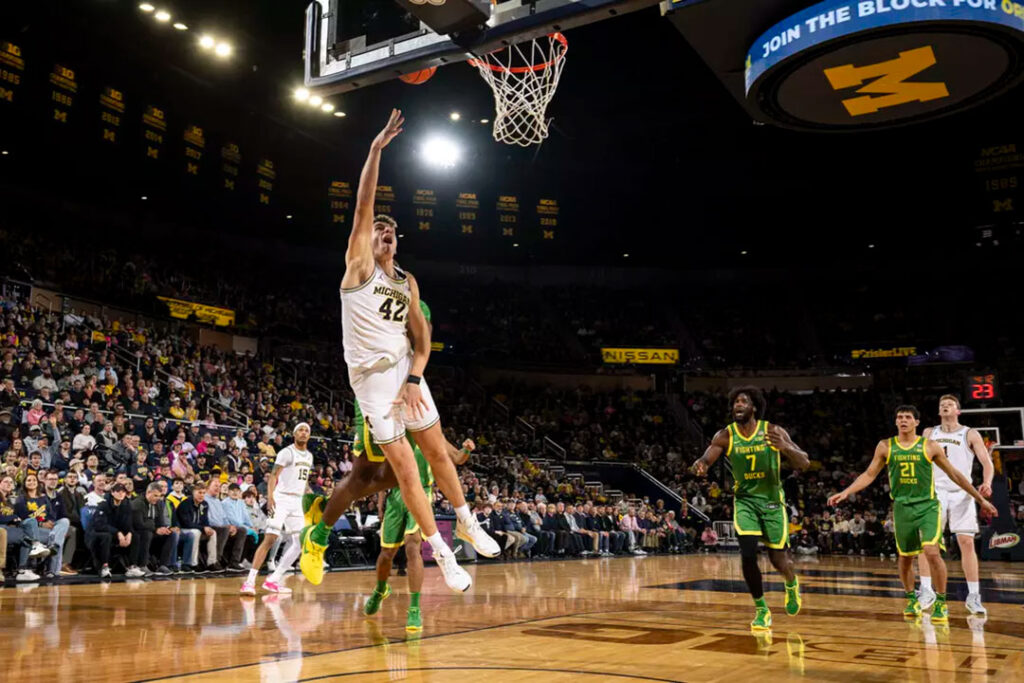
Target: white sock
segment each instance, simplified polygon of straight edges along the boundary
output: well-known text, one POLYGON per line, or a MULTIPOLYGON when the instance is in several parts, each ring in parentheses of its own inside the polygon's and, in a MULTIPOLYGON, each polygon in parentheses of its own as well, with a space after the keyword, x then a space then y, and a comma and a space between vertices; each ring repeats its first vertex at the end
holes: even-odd
POLYGON ((442 556, 450 555, 452 551, 449 548, 439 532, 436 532, 431 536, 424 538, 431 546, 435 555, 442 556))
POLYGON ((978 594, 980 591, 980 581, 967 581, 967 584, 970 594, 978 594))
POLYGON ((279 583, 286 571, 288 571, 301 554, 301 545, 296 538, 292 538, 285 550, 283 555, 274 572, 268 577, 268 581, 275 583, 279 583))
POLYGON ((455 512, 458 520, 464 523, 468 523, 472 520, 472 515, 469 509, 468 504, 464 504, 455 508, 455 512))
POLYGON ((920 577, 921 591, 932 591, 932 579, 929 575, 920 577))
POLYGON ((257 578, 258 574, 258 569, 251 569, 248 574, 248 577, 246 583, 249 584, 254 584, 257 578))

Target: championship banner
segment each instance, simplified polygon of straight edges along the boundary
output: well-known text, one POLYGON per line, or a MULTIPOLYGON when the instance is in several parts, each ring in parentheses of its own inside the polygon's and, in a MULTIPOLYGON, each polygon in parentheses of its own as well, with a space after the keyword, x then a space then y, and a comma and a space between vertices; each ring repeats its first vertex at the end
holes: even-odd
POLYGON ((63 125, 68 123, 68 118, 73 106, 74 96, 78 90, 75 71, 60 64, 55 64, 49 76, 49 81, 52 86, 50 93, 52 108, 52 120, 63 125))
POLYGON ((389 185, 378 185, 376 193, 374 211, 375 215, 380 214, 388 215, 393 217, 393 206, 396 199, 393 187, 389 185))
POLYGON ((517 236, 519 224, 519 216, 520 206, 518 197, 514 195, 500 195, 497 200, 496 209, 502 237, 506 237, 513 238, 517 236))
POLYGON ((240 152, 239 146, 232 142, 227 142, 221 147, 221 153, 222 189, 232 192, 236 191, 242 158, 240 152))
POLYGON ((0 45, 0 102, 13 103, 22 80, 24 72, 25 64, 20 47, 8 41, 2 41, 0 45))
POLYGON ((204 132, 201 127, 194 125, 186 126, 183 136, 185 144, 184 152, 185 154, 185 171, 187 175, 198 176, 201 168, 201 161, 203 157, 206 143, 204 132))
POLYGON ((199 322, 209 323, 218 326, 224 326, 235 325, 235 310, 206 305, 160 296, 157 298, 167 304, 169 316, 180 319, 188 319, 192 317, 199 322))
POLYGON ((476 232, 480 206, 476 193, 467 192, 459 193, 456 202, 457 216, 461 235, 472 235, 476 232))
POLYGON ((917 346, 908 346, 906 347, 878 348, 874 349, 857 349, 851 350, 850 355, 851 359, 858 360, 884 359, 899 358, 908 358, 917 354, 917 346))
POLYGON ((416 189, 413 198, 413 202, 418 230, 426 232, 432 230, 436 216, 437 197, 434 190, 422 189, 416 189))
POLYGON ((353 193, 350 183, 343 181, 331 181, 328 191, 329 203, 331 214, 331 224, 344 224, 348 221, 348 217, 351 210, 351 205, 353 193))
POLYGON ((1018 216, 1024 209, 1021 205, 1024 200, 1024 146, 1012 143, 983 146, 977 150, 973 163, 973 169, 978 180, 977 185, 980 192, 982 217, 997 222, 1018 216))
POLYGON ((542 239, 547 240, 554 240, 556 231, 558 226, 559 206, 557 200, 540 198, 536 207, 536 211, 542 239))
POLYGON ((276 179, 276 172, 272 161, 265 158, 259 161, 257 165, 258 185, 258 203, 265 205, 269 205, 274 182, 276 179))
POLYGON ((142 126, 146 159, 159 160, 162 154, 167 125, 165 111, 161 108, 151 105, 145 108, 142 118, 142 126))
POLYGON ((674 365, 679 363, 679 351, 675 349, 643 348, 623 348, 605 347, 601 349, 603 363, 609 364, 643 364, 674 365))
POLYGON ((106 86, 99 97, 100 107, 101 140, 115 144, 120 141, 120 129, 125 108, 124 95, 121 90, 106 86))

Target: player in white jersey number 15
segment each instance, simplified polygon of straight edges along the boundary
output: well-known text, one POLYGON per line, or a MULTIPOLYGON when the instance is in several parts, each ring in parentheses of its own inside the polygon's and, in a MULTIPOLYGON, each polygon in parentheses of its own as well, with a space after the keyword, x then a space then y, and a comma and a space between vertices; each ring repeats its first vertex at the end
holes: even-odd
MULTIPOLYGON (((439 415, 423 375, 430 355, 430 328, 420 307, 418 283, 411 274, 400 269, 395 261, 398 243, 397 222, 389 216, 373 216, 381 153, 401 132, 404 121, 400 111, 393 109, 387 124, 373 141, 360 177, 352 228, 346 253, 346 269, 341 285, 343 343, 350 384, 375 442, 379 445, 396 476, 405 503, 431 547, 449 588, 463 592, 471 586, 471 578, 456 562, 454 554, 438 532, 431 505, 424 492, 407 432, 412 436, 432 468, 437 485, 455 509, 458 520, 456 534, 473 545, 477 552, 490 558, 500 552, 496 542, 484 532, 468 508, 442 432, 439 415)), ((330 501, 324 512, 323 523, 302 531, 303 554, 299 563, 306 578, 316 585, 323 579, 322 557, 329 541, 329 527, 341 512, 330 501)))
MULTIPOLYGON (((975 548, 975 536, 979 530, 975 502, 940 470, 935 473, 935 493, 940 505, 942 533, 948 525, 960 548, 962 565, 968 587, 966 606, 971 615, 984 616, 986 611, 981 602, 978 558, 975 548)), ((960 424, 958 419, 961 411, 959 401, 954 395, 943 395, 939 403, 940 425, 924 430, 924 436, 943 448, 950 463, 970 480, 974 458, 982 462, 983 482, 977 491, 987 498, 991 497, 994 468, 990 455, 978 431, 960 424)), ((927 562, 919 561, 921 579, 920 604, 924 610, 936 599, 927 562)))
POLYGON ((292 593, 283 584, 283 577, 301 553, 301 545, 297 536, 303 525, 302 497, 305 492, 309 474, 313 465, 313 455, 306 449, 312 431, 307 423, 301 422, 293 428, 294 443, 278 452, 273 468, 267 480, 267 504, 270 515, 264 539, 255 552, 249 573, 240 590, 241 595, 254 596, 256 578, 270 550, 280 535, 288 536, 288 543, 280 563, 263 584, 264 590, 275 593, 292 593))

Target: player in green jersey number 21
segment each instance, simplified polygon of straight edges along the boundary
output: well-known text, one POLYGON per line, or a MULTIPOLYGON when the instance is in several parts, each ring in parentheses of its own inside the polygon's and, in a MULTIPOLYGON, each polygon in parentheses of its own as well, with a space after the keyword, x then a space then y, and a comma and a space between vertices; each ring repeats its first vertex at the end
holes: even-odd
POLYGON ((997 516, 996 508, 981 496, 966 477, 951 465, 942 448, 935 442, 916 435, 920 417, 916 406, 903 405, 896 408, 897 436, 878 442, 872 461, 866 470, 844 490, 828 498, 828 504, 833 507, 870 485, 883 469, 888 470, 893 508, 894 530, 899 558, 899 571, 907 602, 903 614, 911 619, 920 616, 921 608, 914 590, 914 557, 923 553, 931 571, 936 598, 931 614, 932 623, 948 623, 948 608, 946 602, 947 571, 939 549, 942 532, 939 503, 936 497, 934 483, 934 467, 941 469, 955 483, 973 497, 988 516, 997 516))
POLYGON ((754 387, 738 387, 729 394, 729 403, 734 422, 718 432, 702 457, 696 461, 692 470, 702 477, 724 452, 730 464, 734 480, 734 526, 739 540, 743 575, 756 607, 755 619, 750 623, 753 631, 768 631, 772 624, 772 617, 763 594, 763 579, 758 563, 758 542, 763 539, 772 565, 786 578, 786 613, 794 617, 802 607, 798 581, 786 550, 789 540, 788 515, 780 476, 781 456, 785 456, 790 466, 797 470, 805 470, 809 465, 809 455, 794 443, 785 429, 763 420, 765 401, 760 390, 754 387))

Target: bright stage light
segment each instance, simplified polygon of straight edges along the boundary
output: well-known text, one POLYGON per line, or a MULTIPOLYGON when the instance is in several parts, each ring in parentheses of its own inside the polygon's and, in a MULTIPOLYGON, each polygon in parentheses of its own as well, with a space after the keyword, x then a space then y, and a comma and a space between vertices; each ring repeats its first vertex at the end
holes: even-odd
POLYGON ((187 30, 188 26, 185 24, 181 22, 177 22, 173 24, 173 26, 176 30, 183 31, 187 30))
POLYGON ((333 116, 337 117, 342 118, 346 116, 346 113, 342 111, 334 111, 333 116))
POLYGON ((310 95, 308 89, 300 87, 300 88, 295 89, 293 95, 296 100, 300 102, 303 102, 309 99, 310 95))
POLYGON ((146 12, 153 12, 155 9, 154 5, 147 3, 142 3, 138 6, 140 10, 146 12))
POLYGON ((232 53, 233 49, 229 43, 223 42, 216 44, 215 53, 218 57, 225 58, 229 57, 232 53))
POLYGON ((318 95, 313 95, 308 100, 309 104, 314 107, 319 107, 323 102, 323 98, 318 95))
POLYGON ((170 20, 172 16, 168 12, 164 10, 160 10, 155 13, 154 18, 158 21, 162 22, 166 22, 170 20))
POLYGON ((213 49, 216 44, 216 39, 212 36, 207 34, 202 36, 199 40, 199 44, 202 49, 208 50, 213 49))
POLYGON ((424 143, 421 151, 424 161, 428 164, 435 167, 448 168, 454 167, 460 159, 461 155, 461 151, 454 141, 441 137, 431 137, 424 143))
POLYGON ((326 113, 330 113, 334 111, 335 105, 326 102, 321 105, 321 110, 326 113))

